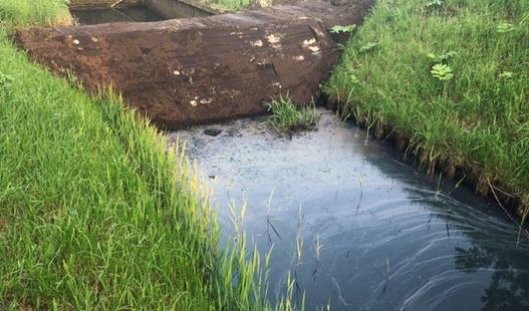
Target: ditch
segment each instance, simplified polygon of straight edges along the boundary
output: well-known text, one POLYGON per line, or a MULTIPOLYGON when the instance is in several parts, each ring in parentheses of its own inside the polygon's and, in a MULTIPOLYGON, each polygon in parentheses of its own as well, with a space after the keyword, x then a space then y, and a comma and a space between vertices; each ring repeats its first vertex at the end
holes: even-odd
POLYGON ((218 13, 214 10, 200 5, 196 3, 174 0, 146 0, 141 2, 129 4, 128 3, 112 6, 108 2, 94 3, 87 5, 75 5, 70 8, 70 12, 78 25, 93 25, 106 23, 123 22, 152 22, 179 18, 206 17, 218 13))
MULTIPOLYGON (((212 192, 211 199, 223 228, 223 244, 235 234, 230 207, 248 206, 241 226, 263 257, 271 249, 269 300, 273 300, 285 292, 285 283, 290 273, 295 279, 296 297, 299 302, 304 292, 307 311, 330 304, 333 310, 462 310, 496 309, 525 310, 529 305, 529 243, 509 216, 490 201, 476 197, 471 189, 453 182, 427 177, 412 166, 401 161, 401 155, 386 143, 369 140, 365 131, 342 121, 330 111, 320 109, 321 117, 316 130, 283 137, 272 131, 265 118, 243 119, 220 124, 194 127, 167 133, 168 144, 173 146, 178 138, 187 141, 189 159, 197 161, 201 178, 212 192)), ((121 21, 150 22, 179 17, 208 16, 214 13, 198 8, 190 13, 163 13, 171 10, 155 8, 147 1, 145 5, 110 8, 72 9, 72 13, 82 26, 121 21)), ((142 89, 141 94, 132 94, 152 105, 152 97, 146 96, 142 89)), ((78 47, 76 53, 89 53, 93 47, 78 47)), ((168 73, 173 79, 181 73, 175 70, 168 73)), ((178 1, 164 1, 166 5, 175 5, 178 1)), ((145 59, 151 50, 142 49, 145 59)), ((124 84, 135 91, 139 85, 129 85, 124 84)), ((142 71, 139 76, 150 76, 142 71)))
POLYGON ((307 311, 330 304, 333 310, 482 310, 522 310, 529 305, 529 241, 523 237, 508 215, 495 206, 495 202, 477 198, 468 187, 427 177, 412 166, 401 161, 401 154, 387 144, 367 139, 365 131, 342 121, 329 111, 320 110, 321 117, 316 130, 294 135, 291 139, 277 135, 263 118, 236 121, 212 126, 199 126, 167 134, 168 144, 174 144, 178 139, 186 141, 190 159, 198 162, 199 174, 213 194, 212 203, 224 228, 224 239, 235 234, 229 204, 240 208, 246 201, 247 209, 242 224, 248 240, 255 244, 263 258, 268 250, 272 249, 270 272, 270 300, 286 291, 284 285, 289 273, 295 278, 297 298, 305 293, 307 311))
POLYGON ((136 6, 127 6, 111 8, 109 7, 104 8, 78 9, 74 9, 70 10, 72 15, 79 25, 91 25, 115 22, 147 22, 164 20, 164 18, 148 8, 147 6, 141 5, 136 6))

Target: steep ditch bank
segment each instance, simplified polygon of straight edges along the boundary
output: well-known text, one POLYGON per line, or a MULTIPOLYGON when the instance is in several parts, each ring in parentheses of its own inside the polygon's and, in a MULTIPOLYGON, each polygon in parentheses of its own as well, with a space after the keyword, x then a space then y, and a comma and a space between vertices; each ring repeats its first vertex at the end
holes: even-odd
POLYGON ((71 70, 89 91, 95 92, 103 86, 111 85, 122 94, 128 104, 136 108, 161 127, 170 128, 266 113, 267 109, 262 103, 274 95, 287 92, 300 104, 309 102, 337 62, 341 52, 327 30, 335 25, 360 24, 370 8, 372 1, 361 0, 338 6, 326 1, 302 1, 278 5, 271 8, 246 10, 238 13, 196 18, 137 24, 129 23, 61 28, 37 28, 17 31, 16 38, 18 45, 29 52, 34 59, 62 75, 71 70))
POLYGON ((523 219, 527 214, 529 179, 529 131, 527 96, 529 87, 529 70, 526 53, 529 48, 527 20, 529 3, 525 1, 474 0, 463 3, 444 1, 438 6, 428 6, 421 0, 399 1, 379 0, 371 14, 348 45, 341 64, 336 69, 325 89, 330 96, 341 104, 345 114, 354 116, 360 125, 368 127, 382 137, 391 133, 399 149, 412 152, 423 165, 433 173, 433 168, 441 168, 447 177, 461 179, 464 175, 466 181, 472 184, 478 194, 491 197, 523 219), (442 74, 434 68, 446 70, 442 74))
MULTIPOLYGON (((26 56, 11 45, 4 30, 0 30, 0 192, 0 310, 95 310, 136 309, 215 310, 247 300, 248 293, 229 299, 224 298, 237 289, 215 286, 204 267, 217 264, 214 259, 221 255, 210 241, 218 233, 208 216, 211 210, 198 197, 196 189, 189 180, 176 172, 185 172, 188 168, 177 163, 174 157, 165 153, 155 129, 139 121, 114 98, 91 98, 85 93, 29 62, 26 56), (225 296, 219 297, 220 287, 225 296)), ((218 268, 219 275, 228 275, 228 269, 218 268)))
POLYGON ((459 161, 457 165, 449 156, 436 153, 432 148, 426 148, 417 136, 398 129, 391 124, 383 122, 367 114, 356 115, 351 111, 354 107, 349 106, 345 110, 344 103, 339 102, 334 98, 323 98, 322 103, 329 109, 338 113, 342 118, 351 122, 368 133, 371 139, 393 145, 396 150, 402 153, 402 160, 416 167, 431 178, 442 176, 446 181, 454 181, 458 184, 464 184, 473 189, 476 196, 490 199, 509 216, 514 223, 521 226, 519 231, 529 237, 526 220, 529 206, 523 195, 515 194, 520 192, 508 186, 500 180, 486 178, 478 166, 469 161, 459 161))

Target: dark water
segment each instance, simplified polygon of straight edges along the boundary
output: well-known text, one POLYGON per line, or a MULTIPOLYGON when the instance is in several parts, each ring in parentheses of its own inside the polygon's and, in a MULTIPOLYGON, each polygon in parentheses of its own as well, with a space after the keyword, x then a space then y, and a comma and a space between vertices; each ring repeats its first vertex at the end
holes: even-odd
POLYGON ((284 291, 283 283, 289 271, 296 274, 299 290, 305 292, 307 311, 330 303, 333 310, 529 310, 529 242, 523 237, 517 246, 518 229, 497 206, 475 197, 469 189, 427 178, 410 166, 399 162, 399 155, 391 148, 373 141, 366 144, 365 132, 343 123, 328 112, 324 112, 317 131, 295 136, 290 140, 273 135, 261 121, 239 121, 215 127, 223 131, 218 137, 203 135, 204 126, 167 135, 171 141, 179 135, 188 141, 190 157, 196 159, 209 187, 215 191, 214 201, 218 208, 220 221, 225 224, 224 232, 234 234, 230 223, 228 202, 232 200, 240 205, 246 197, 248 204, 244 225, 248 238, 256 243, 262 254, 273 245, 270 287, 284 291), (303 237, 302 256, 300 263, 296 258, 296 235, 303 237))
POLYGON ((90 25, 115 22, 150 22, 163 20, 163 18, 145 6, 140 5, 138 6, 132 6, 109 8, 86 9, 72 10, 70 11, 80 25, 90 25))

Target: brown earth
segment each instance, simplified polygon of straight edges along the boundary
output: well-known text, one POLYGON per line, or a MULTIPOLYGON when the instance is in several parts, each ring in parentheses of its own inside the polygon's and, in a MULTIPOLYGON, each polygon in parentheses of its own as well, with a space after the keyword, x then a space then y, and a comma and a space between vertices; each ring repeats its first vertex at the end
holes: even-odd
POLYGON ((35 28, 17 31, 15 38, 18 45, 29 52, 30 56, 54 71, 64 75, 71 70, 89 91, 96 92, 99 87, 112 84, 115 89, 121 92, 127 104, 136 108, 160 127, 172 129, 192 124, 197 124, 267 113, 265 102, 278 93, 289 93, 297 103, 302 104, 309 102, 342 53, 328 31, 334 25, 361 24, 373 0, 354 0, 342 5, 336 5, 326 1, 302 0, 294 3, 289 2, 268 8, 246 10, 238 13, 219 15, 203 18, 176 19, 149 23, 121 23, 63 28, 35 28))

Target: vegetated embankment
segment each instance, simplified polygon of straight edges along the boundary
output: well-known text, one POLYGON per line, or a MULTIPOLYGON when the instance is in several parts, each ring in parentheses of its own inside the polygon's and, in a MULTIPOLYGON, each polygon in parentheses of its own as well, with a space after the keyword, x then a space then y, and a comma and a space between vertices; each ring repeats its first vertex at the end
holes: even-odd
POLYGON ((298 104, 309 103, 323 80, 327 79, 332 68, 338 61, 341 51, 327 30, 336 25, 360 24, 372 1, 362 0, 348 2, 342 5, 335 5, 327 1, 300 0, 295 2, 264 8, 202 18, 178 19, 149 23, 126 23, 64 28, 35 28, 17 31, 17 43, 35 59, 58 73, 73 72, 86 88, 95 93, 102 86, 113 85, 117 92, 121 93, 127 103, 145 114, 157 125, 167 128, 177 128, 182 126, 266 113, 267 107, 263 103, 275 95, 288 92, 298 104))
POLYGON ((522 0, 421 1, 379 0, 371 15, 348 45, 341 64, 337 67, 325 89, 332 102, 338 103, 344 114, 354 116, 359 123, 373 130, 377 136, 395 138, 398 148, 415 154, 422 164, 433 173, 435 168, 440 168, 448 178, 465 178, 482 195, 489 195, 506 207, 512 207, 523 219, 527 214, 529 179, 529 65, 527 55, 529 48, 529 2, 522 0))
MULTIPOLYGON (((147 121, 137 118, 133 111, 124 109, 121 100, 111 92, 91 98, 81 90, 34 64, 8 40, 7 31, 15 20, 17 25, 52 23, 66 8, 63 0, 38 1, 39 5, 47 5, 46 15, 30 10, 33 1, 14 0, 0 3, 0 164, 0 309, 43 310, 141 309, 164 310, 190 310, 269 309, 270 305, 261 294, 265 287, 253 278, 260 269, 257 256, 246 262, 246 252, 242 243, 228 256, 217 248, 219 230, 207 204, 201 197, 197 181, 191 178, 183 155, 167 154, 163 140, 147 121)), ((289 303, 279 304, 281 309, 294 308, 289 303)))

